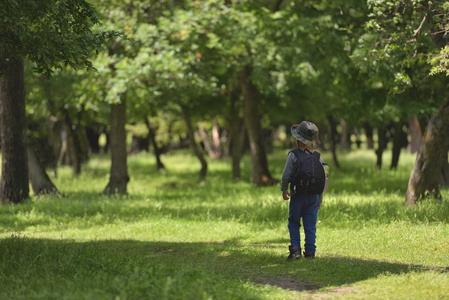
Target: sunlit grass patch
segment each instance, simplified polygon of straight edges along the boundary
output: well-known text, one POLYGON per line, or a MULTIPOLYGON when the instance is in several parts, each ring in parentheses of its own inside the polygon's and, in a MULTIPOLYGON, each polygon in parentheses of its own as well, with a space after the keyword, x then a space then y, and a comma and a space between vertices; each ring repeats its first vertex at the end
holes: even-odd
MULTIPOLYGON (((330 187, 318 216, 317 259, 286 263, 289 241, 287 225, 288 201, 282 200, 279 186, 255 187, 250 182, 250 158, 246 155, 242 163, 242 180, 234 181, 231 177, 230 159, 209 160, 209 174, 205 180, 200 180, 198 174, 200 166, 195 157, 185 150, 162 156, 167 172, 157 172, 154 155, 143 153, 129 156, 128 162, 130 179, 127 195, 105 196, 102 192, 109 179, 109 157, 105 155, 94 156, 83 168, 81 176, 73 176, 71 169, 61 168, 53 180, 62 194, 36 197, 21 205, 0 207, 0 258, 1 298, 96 298, 219 299, 295 299, 302 297, 388 298, 386 291, 394 298, 443 298, 449 296, 446 288, 449 260, 449 206, 447 200, 428 199, 413 206, 404 206, 405 192, 415 156, 403 152, 397 171, 388 170, 388 151, 385 164, 381 170, 375 169, 375 157, 371 151, 362 150, 339 154, 342 170, 337 170, 331 166, 330 187), (394 288, 399 282, 405 288, 394 288)), ((268 157, 273 176, 280 178, 288 150, 277 150, 268 157)), ((443 197, 448 200, 449 190, 444 188, 443 197)), ((330 162, 330 153, 323 153, 324 158, 330 162)))

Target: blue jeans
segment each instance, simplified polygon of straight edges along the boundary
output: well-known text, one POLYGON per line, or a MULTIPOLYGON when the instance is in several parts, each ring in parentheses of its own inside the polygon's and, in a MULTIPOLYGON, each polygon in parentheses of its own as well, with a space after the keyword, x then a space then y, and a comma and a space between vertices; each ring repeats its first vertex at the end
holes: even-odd
POLYGON ((288 229, 289 229, 291 244, 292 247, 301 247, 300 236, 300 221, 302 217, 305 236, 305 253, 315 253, 316 245, 315 247, 316 235, 316 226, 319 203, 319 195, 296 194, 291 197, 289 207, 288 229))

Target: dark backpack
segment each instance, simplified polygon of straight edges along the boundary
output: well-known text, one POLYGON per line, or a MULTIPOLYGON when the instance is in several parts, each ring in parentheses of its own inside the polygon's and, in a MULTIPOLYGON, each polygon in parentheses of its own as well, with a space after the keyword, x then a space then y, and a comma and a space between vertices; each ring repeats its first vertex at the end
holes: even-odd
POLYGON ((324 191, 325 181, 325 174, 323 166, 320 160, 320 153, 316 152, 312 152, 306 153, 299 149, 295 149, 289 152, 294 153, 298 161, 294 165, 294 170, 293 175, 290 186, 292 192, 304 194, 320 194, 324 191))

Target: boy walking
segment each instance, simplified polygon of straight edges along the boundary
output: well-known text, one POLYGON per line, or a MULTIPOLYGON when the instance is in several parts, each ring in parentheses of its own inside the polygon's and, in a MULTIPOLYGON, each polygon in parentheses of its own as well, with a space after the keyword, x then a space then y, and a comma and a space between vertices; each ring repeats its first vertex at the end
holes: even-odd
POLYGON ((301 258, 300 222, 302 218, 305 236, 304 258, 315 258, 315 250, 317 213, 321 205, 323 191, 324 191, 326 176, 323 166, 325 164, 319 153, 312 150, 316 147, 321 144, 318 138, 319 131, 317 126, 312 122, 304 121, 299 124, 292 125, 291 132, 296 141, 297 148, 289 152, 284 170, 282 175, 281 188, 284 201, 290 199, 289 208, 288 226, 291 244, 289 248, 290 253, 286 260, 292 260, 301 258), (290 184, 290 192, 287 190, 290 184))

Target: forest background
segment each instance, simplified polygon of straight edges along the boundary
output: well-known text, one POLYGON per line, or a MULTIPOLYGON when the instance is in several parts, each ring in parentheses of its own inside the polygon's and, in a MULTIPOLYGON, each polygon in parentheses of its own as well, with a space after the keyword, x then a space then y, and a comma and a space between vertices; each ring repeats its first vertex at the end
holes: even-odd
POLYGON ((0 118, 2 161, 0 196, 3 204, 2 209, 0 261, 3 297, 104 297, 136 298, 151 295, 160 298, 287 298, 320 296, 327 297, 370 295, 375 298, 404 297, 447 297, 447 204, 449 129, 447 21, 449 5, 446 1, 363 1, 238 0, 176 1, 99 0, 91 3, 81 0, 7 0, 0 2, 0 118), (329 162, 333 186, 320 213, 320 251, 315 264, 306 262, 292 267, 281 263, 286 247, 284 211, 277 199, 279 179, 288 149, 294 147, 289 128, 303 120, 313 121, 320 129, 323 156, 329 162))
POLYGON ((271 176, 267 160, 272 141, 284 137, 291 125, 305 119, 314 121, 321 129, 325 149, 331 150, 334 168, 338 168, 337 143, 348 149, 353 138, 359 144, 361 133, 365 136, 368 149, 375 148, 373 135, 377 132, 377 167, 381 167, 382 154, 391 140, 393 153, 390 169, 397 168, 401 148, 409 144, 412 151, 419 151, 407 190, 406 203, 411 204, 428 195, 440 197, 440 186, 448 184, 448 114, 446 66, 446 2, 411 1, 407 2, 369 1, 277 1, 97 1, 94 8, 86 1, 24 2, 7 1, 3 4, 2 67, 2 81, 7 88, 2 88, 2 201, 17 203, 28 197, 28 171, 35 195, 58 190, 45 173, 44 167, 71 164, 74 174, 79 174, 82 163, 87 161, 90 153, 111 150, 111 173, 104 193, 126 193, 129 179, 126 162, 127 153, 148 150, 151 144, 157 160, 157 169, 165 169, 160 155, 174 148, 189 145, 200 162, 200 178, 206 178, 207 164, 203 150, 214 159, 227 155, 232 157, 232 177, 240 179, 240 160, 245 150, 250 150, 252 159, 251 182, 256 185, 276 184, 277 180, 271 176), (24 74, 18 73, 24 67, 7 65, 14 58, 22 64, 22 57, 28 58, 24 74), (99 147, 102 134, 106 144, 99 147), (36 76, 34 71, 48 76, 36 76), (19 102, 13 91, 21 97, 19 102), (80 64, 89 70, 79 69, 80 64), (133 136, 130 144, 127 136, 133 136))

